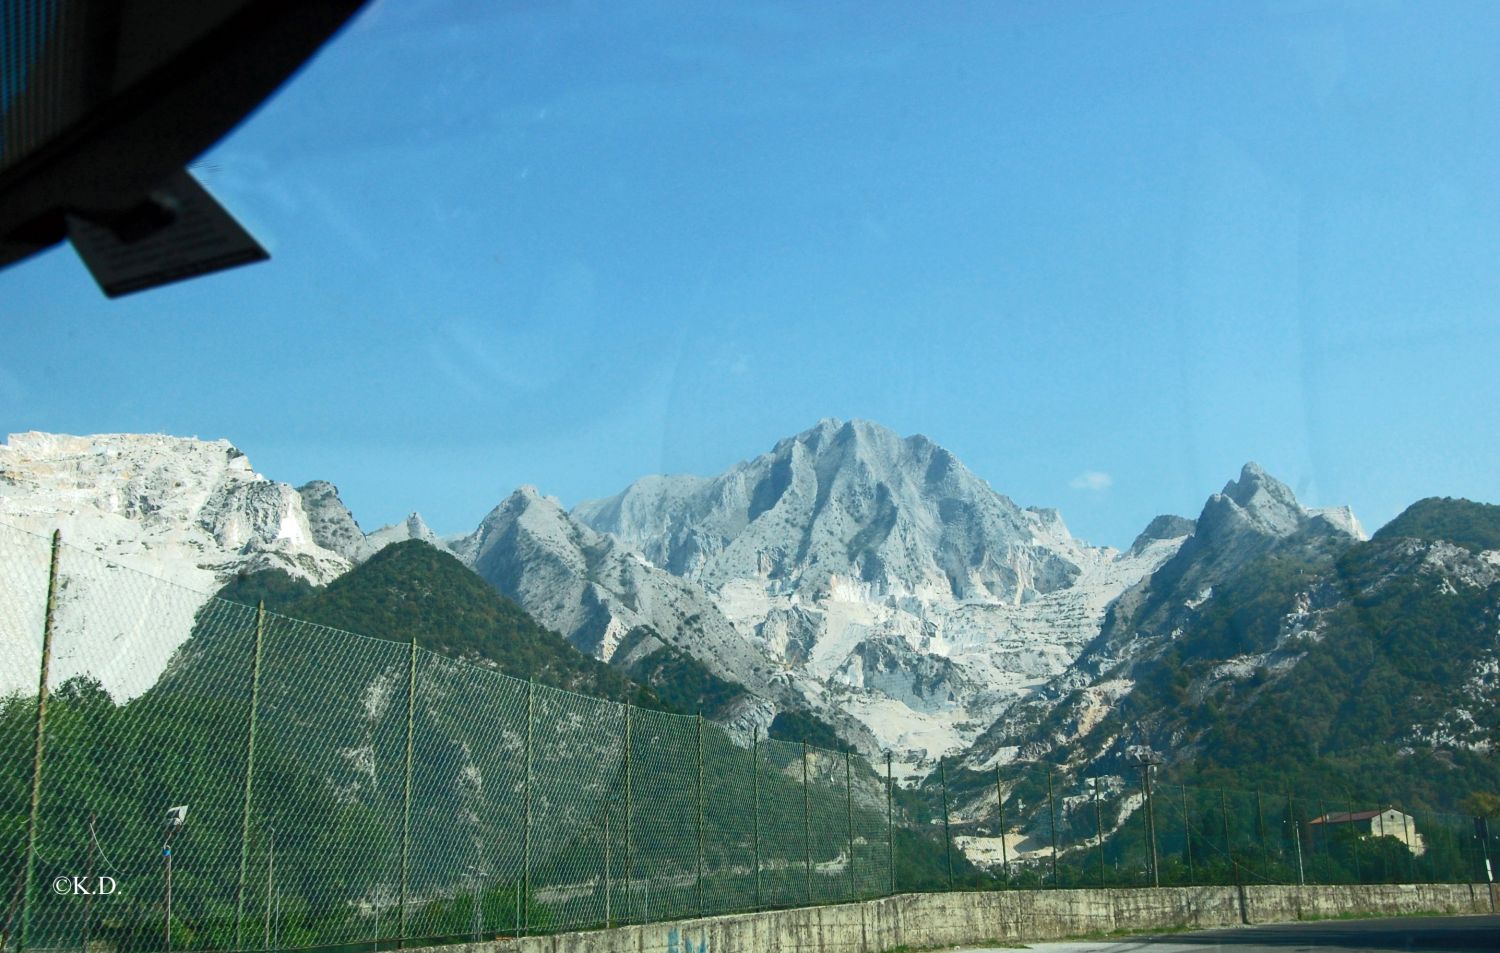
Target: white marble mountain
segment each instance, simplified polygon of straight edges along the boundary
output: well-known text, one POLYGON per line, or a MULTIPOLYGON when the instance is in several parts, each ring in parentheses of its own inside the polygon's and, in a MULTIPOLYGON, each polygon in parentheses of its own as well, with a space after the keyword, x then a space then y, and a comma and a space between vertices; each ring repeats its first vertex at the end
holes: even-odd
POLYGON ((86 436, 22 433, 0 446, 0 529, 4 534, 4 571, 0 573, 0 601, 8 602, 1 624, 0 693, 32 689, 39 642, 28 624, 46 579, 45 537, 59 529, 64 543, 53 680, 58 683, 74 675, 92 675, 117 697, 131 697, 149 687, 191 629, 193 615, 211 593, 235 573, 274 568, 321 585, 351 568, 346 556, 317 544, 298 492, 256 473, 243 453, 227 442, 157 435, 109 434, 86 436), (118 571, 94 556, 136 571, 118 571))

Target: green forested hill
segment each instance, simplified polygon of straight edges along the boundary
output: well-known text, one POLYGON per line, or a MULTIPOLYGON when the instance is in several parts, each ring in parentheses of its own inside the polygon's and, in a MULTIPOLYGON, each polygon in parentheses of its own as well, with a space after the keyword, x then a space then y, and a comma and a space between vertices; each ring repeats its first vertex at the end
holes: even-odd
POLYGON ((1374 534, 1373 541, 1386 541, 1401 537, 1413 538, 1427 541, 1444 540, 1476 552, 1500 549, 1500 506, 1460 499, 1432 497, 1418 501, 1374 534))
POLYGON ((278 572, 259 573, 234 580, 222 590, 219 597, 249 605, 264 598, 268 609, 289 617, 381 639, 403 642, 415 638, 420 646, 516 677, 581 693, 653 708, 670 709, 655 692, 575 648, 558 634, 542 627, 514 602, 500 594, 451 556, 418 539, 388 546, 364 563, 321 590, 293 581, 278 572))
POLYGON ((1207 600, 1188 625, 1157 655, 1134 665, 1135 689, 1083 742, 1086 747, 1120 736, 1163 749, 1175 776, 1192 783, 1272 790, 1347 790, 1370 799, 1400 799, 1418 808, 1455 810, 1462 799, 1477 791, 1500 791, 1500 770, 1487 752, 1500 743, 1500 640, 1500 571, 1473 553, 1491 547, 1487 522, 1500 508, 1465 501, 1423 500, 1367 542, 1355 544, 1332 560, 1276 552, 1249 563, 1207 600))

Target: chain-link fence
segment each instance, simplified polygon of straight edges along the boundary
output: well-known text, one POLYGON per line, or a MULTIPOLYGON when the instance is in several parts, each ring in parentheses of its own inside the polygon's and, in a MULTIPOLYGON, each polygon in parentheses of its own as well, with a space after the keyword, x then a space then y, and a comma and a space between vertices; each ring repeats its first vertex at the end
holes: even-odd
POLYGON ((638 708, 531 683, 409 644, 370 639, 215 598, 0 524, 0 942, 3 949, 190 950, 376 949, 414 942, 510 936, 866 897, 891 891, 891 806, 888 764, 876 770, 856 755, 730 733, 701 718, 638 708), (186 819, 169 823, 169 809, 182 807, 186 819))
POLYGON ((410 644, 371 639, 219 599, 0 523, 0 948, 96 951, 387 949, 406 943, 512 936, 882 896, 899 890, 1205 884, 1485 881, 1494 844, 1489 828, 1471 818, 1402 809, 1394 801, 1245 792, 1167 785, 1143 768, 1096 780, 1046 764, 1013 762, 981 773, 941 762, 923 789, 893 787, 890 764, 793 742, 732 734, 701 718, 633 707, 527 682, 410 644))
POLYGON ((1162 782, 1154 765, 1133 765, 1122 775, 1087 777, 1058 765, 1013 762, 986 772, 948 772, 952 850, 983 866, 954 884, 959 887, 1088 887, 1224 884, 1315 884, 1487 882, 1499 845, 1500 828, 1483 818, 1403 808, 1395 798, 1358 797, 1349 793, 1325 798, 1298 792, 1251 792, 1162 782))

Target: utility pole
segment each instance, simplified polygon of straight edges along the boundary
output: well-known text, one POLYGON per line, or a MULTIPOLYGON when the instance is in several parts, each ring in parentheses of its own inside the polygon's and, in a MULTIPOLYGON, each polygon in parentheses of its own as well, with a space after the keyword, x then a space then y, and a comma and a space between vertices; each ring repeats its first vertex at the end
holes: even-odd
POLYGON ((162 854, 164 862, 165 886, 164 902, 165 910, 164 920, 165 934, 165 952, 172 953, 173 866, 173 857, 170 844, 173 838, 181 829, 185 820, 187 806, 169 808, 167 813, 162 854))

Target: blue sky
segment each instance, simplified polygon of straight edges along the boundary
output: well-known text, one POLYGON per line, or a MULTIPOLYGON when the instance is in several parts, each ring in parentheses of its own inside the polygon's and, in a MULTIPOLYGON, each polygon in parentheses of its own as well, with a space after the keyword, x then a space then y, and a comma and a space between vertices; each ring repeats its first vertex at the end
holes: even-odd
POLYGON ((0 273, 0 430, 147 431, 230 438, 275 480, 332 479, 367 529, 419 509, 440 532, 464 531, 521 482, 573 504, 653 472, 717 472, 826 416, 861 417, 932 437, 1018 503, 1059 507, 1077 536, 1123 546, 1159 511, 1192 514, 1251 458, 1290 484, 1309 505, 1351 504, 1371 530, 1423 495, 1500 499, 1500 5, 1475 3, 1047 4, 749 3, 745 4, 416 2, 376 3, 266 106, 193 167, 273 252, 270 262, 109 303, 65 247, 0 273))

